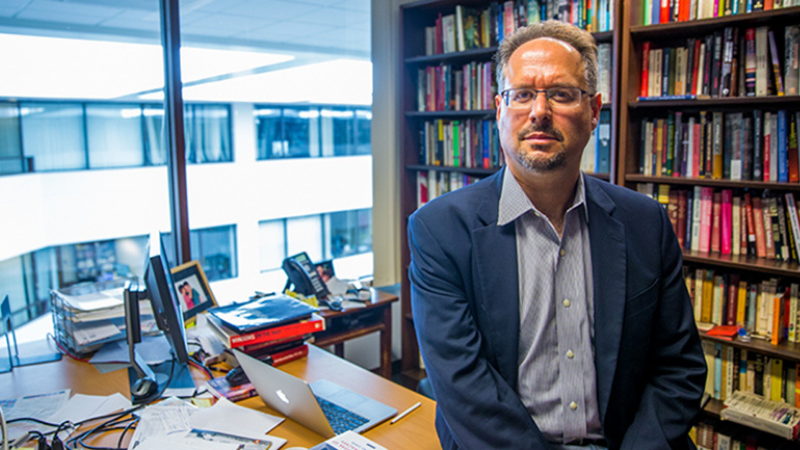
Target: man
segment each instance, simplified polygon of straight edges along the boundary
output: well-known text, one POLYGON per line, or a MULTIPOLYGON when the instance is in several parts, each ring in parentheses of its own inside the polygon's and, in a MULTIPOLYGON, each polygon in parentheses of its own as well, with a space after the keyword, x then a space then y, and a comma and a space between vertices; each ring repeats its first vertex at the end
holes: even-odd
POLYGON ((707 371, 681 269, 682 254, 666 213, 656 202, 630 190, 580 174, 581 153, 598 122, 601 100, 597 90, 597 48, 591 35, 569 25, 553 21, 527 27, 505 38, 497 54, 497 124, 506 164, 503 170, 485 180, 433 200, 409 219, 411 301, 421 352, 438 405, 436 426, 444 449, 694 449, 687 434, 700 403, 707 371))

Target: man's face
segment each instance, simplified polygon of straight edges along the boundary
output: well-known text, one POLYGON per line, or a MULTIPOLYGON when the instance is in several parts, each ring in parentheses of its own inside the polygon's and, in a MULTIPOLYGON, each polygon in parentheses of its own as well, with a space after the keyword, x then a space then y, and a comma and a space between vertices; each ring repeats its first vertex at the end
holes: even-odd
MULTIPOLYGON (((566 168, 576 170, 580 167, 581 154, 597 124, 601 103, 600 96, 583 95, 578 106, 568 107, 550 104, 543 92, 537 94, 529 110, 509 109, 500 94, 496 98, 497 114, 500 142, 511 170, 516 174, 522 171, 544 173, 566 168)), ((560 41, 548 38, 539 38, 521 45, 510 57, 506 71, 505 89, 517 88, 544 89, 556 87, 576 87, 587 91, 583 63, 579 52, 569 45, 560 41)))

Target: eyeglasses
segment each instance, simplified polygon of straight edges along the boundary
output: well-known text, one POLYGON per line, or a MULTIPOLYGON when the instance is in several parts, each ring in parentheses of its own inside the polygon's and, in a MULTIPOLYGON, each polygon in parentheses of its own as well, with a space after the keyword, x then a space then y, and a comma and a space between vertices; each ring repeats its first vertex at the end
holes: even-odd
POLYGON ((578 106, 582 100, 582 96, 589 94, 580 88, 572 87, 555 87, 541 90, 526 88, 507 89, 500 93, 505 102, 507 107, 511 109, 526 110, 530 110, 535 100, 539 93, 544 93, 546 99, 551 107, 557 107, 570 108, 578 106))

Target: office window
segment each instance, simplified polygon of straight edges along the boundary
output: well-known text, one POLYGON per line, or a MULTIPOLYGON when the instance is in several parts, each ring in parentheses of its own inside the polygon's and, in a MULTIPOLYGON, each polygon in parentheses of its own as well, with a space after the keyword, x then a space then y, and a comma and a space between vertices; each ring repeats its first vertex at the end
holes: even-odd
POLYGON ((280 108, 255 108, 254 113, 256 119, 257 141, 257 158, 260 160, 264 159, 283 158, 288 156, 288 144, 283 138, 282 113, 280 108))
POLYGON ((214 281, 233 278, 237 277, 236 240, 235 225, 227 225, 218 227, 195 230, 190 231, 191 249, 192 259, 199 261, 209 281, 214 281))
POLYGON ((145 165, 152 166, 157 166, 166 165, 167 160, 166 149, 166 144, 164 141, 165 131, 164 110, 162 105, 144 105, 142 109, 143 115, 143 122, 145 165))
POLYGON ((20 138, 20 125, 18 103, 10 103, 0 102, 0 175, 7 174, 21 173, 26 171, 26 165, 22 153, 20 138))
POLYGON ((288 151, 286 157, 295 158, 311 156, 311 143, 312 129, 316 135, 318 121, 316 115, 312 118, 311 111, 307 108, 300 109, 290 108, 283 108, 283 121, 284 139, 288 144, 288 151))
POLYGON ((323 246, 323 231, 321 215, 312 215, 314 216, 296 217, 287 219, 287 255, 290 256, 304 251, 308 254, 312 261, 320 261, 324 259, 323 246))
POLYGON ((356 118, 356 150, 355 154, 360 155, 369 155, 372 153, 371 144, 371 124, 372 114, 370 110, 357 109, 355 112, 356 118))
POLYGON ((287 256, 286 251, 286 231, 284 219, 259 222, 259 240, 260 262, 260 271, 263 272, 271 270, 280 269, 283 259, 287 256))
POLYGON ((334 156, 348 156, 353 154, 355 149, 354 141, 355 116, 353 110, 342 109, 326 110, 332 121, 334 152, 334 156))
POLYGON ((142 127, 142 113, 141 106, 136 104, 86 104, 86 113, 87 137, 89 153, 89 167, 93 169, 123 167, 143 166, 145 162, 143 150, 142 127))
POLYGON ((186 149, 187 161, 194 163, 217 162, 229 162, 233 161, 231 146, 229 107, 224 105, 185 105, 185 121, 186 149))
POLYGON ((83 107, 80 103, 34 103, 22 103, 21 109, 22 143, 24 152, 24 156, 32 158, 33 170, 39 172, 50 171, 83 169, 87 168, 83 107))
POLYGON ((329 245, 331 257, 336 258, 370 252, 372 251, 372 228, 371 209, 358 210, 329 213, 329 232, 327 233, 330 237, 329 245))

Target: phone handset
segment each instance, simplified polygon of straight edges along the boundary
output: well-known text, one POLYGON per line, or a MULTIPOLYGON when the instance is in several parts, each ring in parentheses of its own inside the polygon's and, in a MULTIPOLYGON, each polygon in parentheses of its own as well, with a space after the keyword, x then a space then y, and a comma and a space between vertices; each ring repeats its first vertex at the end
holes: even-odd
POLYGON ((303 252, 287 258, 283 262, 282 267, 287 275, 287 282, 284 291, 293 285, 296 292, 307 296, 314 295, 321 302, 326 304, 333 310, 342 310, 341 302, 332 301, 328 298, 331 294, 317 272, 315 267, 306 253, 307 252, 303 252))

